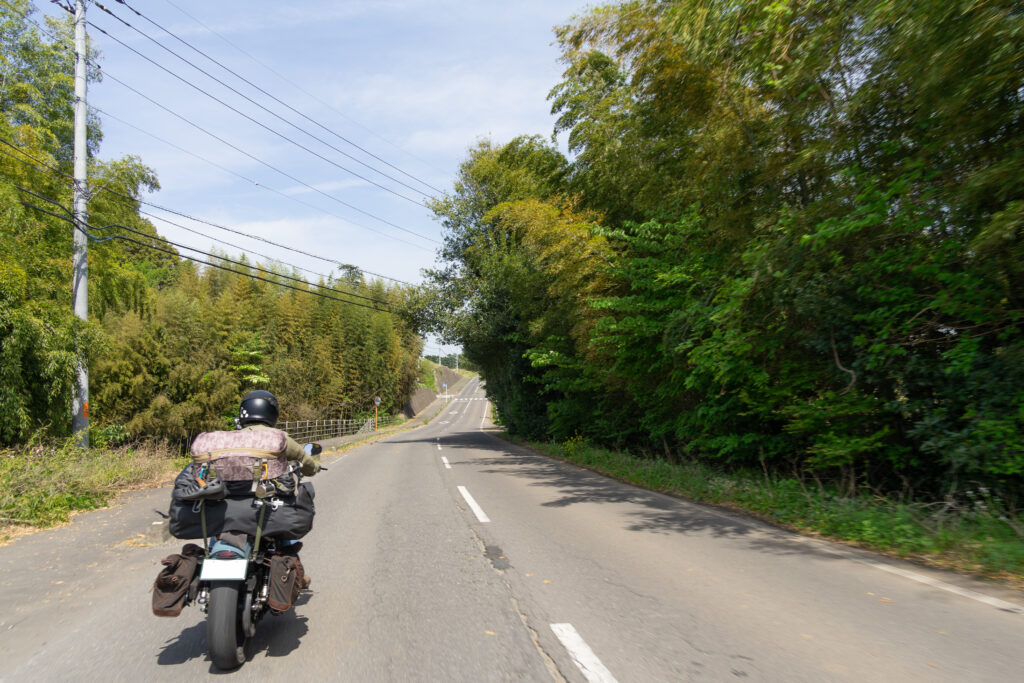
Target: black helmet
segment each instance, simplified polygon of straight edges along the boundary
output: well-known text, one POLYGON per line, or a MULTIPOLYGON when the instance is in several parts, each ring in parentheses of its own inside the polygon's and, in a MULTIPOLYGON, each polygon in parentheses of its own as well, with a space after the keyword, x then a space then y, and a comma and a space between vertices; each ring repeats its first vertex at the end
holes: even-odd
POLYGON ((237 423, 241 428, 253 424, 263 424, 270 427, 275 427, 279 413, 278 401, 274 395, 264 390, 254 390, 245 395, 240 404, 237 423))

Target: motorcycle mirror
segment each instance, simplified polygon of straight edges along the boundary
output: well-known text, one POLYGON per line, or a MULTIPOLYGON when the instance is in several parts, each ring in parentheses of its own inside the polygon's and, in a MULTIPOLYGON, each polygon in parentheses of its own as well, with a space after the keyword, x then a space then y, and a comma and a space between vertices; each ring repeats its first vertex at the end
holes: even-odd
POLYGON ((303 446, 306 453, 312 456, 319 455, 322 451, 322 446, 317 443, 308 443, 303 446))

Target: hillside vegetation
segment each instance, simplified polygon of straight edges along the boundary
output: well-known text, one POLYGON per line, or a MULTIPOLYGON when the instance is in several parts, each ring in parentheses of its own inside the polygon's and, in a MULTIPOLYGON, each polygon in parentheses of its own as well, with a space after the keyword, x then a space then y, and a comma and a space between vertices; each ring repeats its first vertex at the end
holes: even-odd
POLYGON ((90 117, 89 216, 95 238, 89 245, 89 323, 81 322, 72 315, 71 282, 72 225, 67 217, 71 205, 73 70, 69 22, 46 19, 48 36, 35 27, 31 3, 16 0, 0 4, 0 50, 4 81, 0 95, 0 447, 25 443, 33 435, 63 436, 69 432, 71 399, 77 358, 86 357, 90 371, 90 410, 94 443, 102 445, 144 435, 183 445, 198 431, 228 427, 242 394, 252 388, 269 388, 280 398, 283 419, 326 418, 372 410, 374 396, 382 396, 384 411, 398 412, 418 378, 421 341, 399 317, 368 309, 353 293, 399 307, 406 295, 402 290, 364 279, 357 270, 342 271, 307 284, 298 270, 273 262, 256 264, 218 252, 205 259, 239 272, 234 273, 182 259, 142 213, 141 198, 159 188, 156 172, 134 155, 108 161, 100 158, 101 120, 90 117), (319 290, 350 303, 310 295, 307 290, 319 290))
POLYGON ((427 302, 445 332, 481 370, 500 418, 514 436, 563 444, 575 439, 630 452, 639 458, 788 477, 826 495, 866 495, 892 501, 917 501, 936 513, 969 509, 980 491, 1019 538, 1024 477, 1024 184, 1024 15, 995 0, 802 0, 772 1, 681 0, 674 2, 626 2, 590 10, 556 30, 565 70, 549 97, 572 156, 539 137, 519 137, 503 144, 485 140, 470 149, 453 192, 433 206, 445 226, 444 265, 435 271, 427 302))

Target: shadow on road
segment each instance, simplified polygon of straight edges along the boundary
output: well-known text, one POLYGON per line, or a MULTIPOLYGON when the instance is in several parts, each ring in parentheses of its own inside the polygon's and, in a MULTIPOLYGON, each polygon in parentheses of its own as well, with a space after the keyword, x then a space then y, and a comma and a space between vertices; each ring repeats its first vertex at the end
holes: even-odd
MULTIPOLYGON (((293 609, 282 615, 276 616, 269 614, 263 618, 257 627, 255 636, 250 640, 248 661, 252 659, 261 652, 268 657, 285 657, 299 648, 301 639, 308 631, 308 618, 300 615, 293 609)), ((166 643, 157 658, 158 665, 165 666, 180 665, 194 659, 205 659, 207 655, 206 636, 206 622, 204 620, 183 630, 175 637, 166 643)), ((296 602, 297 607, 309 601, 310 592, 304 591, 296 602)), ((219 670, 211 665, 212 674, 231 673, 219 670)))
POLYGON ((267 657, 283 657, 288 655, 299 648, 301 639, 308 631, 308 617, 297 615, 294 608, 284 614, 277 616, 268 615, 258 626, 252 642, 252 653, 263 651, 267 657))
MULTIPOLYGON (((477 431, 446 434, 440 441, 454 467, 459 466, 458 456, 450 454, 451 450, 467 449, 491 451, 495 455, 466 458, 465 464, 484 474, 498 474, 530 480, 530 486, 551 488, 555 497, 541 504, 546 507, 563 508, 582 503, 617 504, 629 506, 622 514, 632 520, 626 528, 633 531, 664 534, 710 534, 716 537, 743 537, 752 550, 780 555, 800 554, 835 559, 836 555, 814 547, 791 533, 733 511, 721 511, 711 507, 631 485, 562 461, 553 459, 477 431)), ((435 437, 390 442, 395 443, 420 443, 433 447, 435 437)))
POLYGON ((206 654, 205 637, 205 620, 185 629, 176 637, 166 643, 157 658, 157 663, 163 666, 183 664, 194 659, 204 658, 206 654))

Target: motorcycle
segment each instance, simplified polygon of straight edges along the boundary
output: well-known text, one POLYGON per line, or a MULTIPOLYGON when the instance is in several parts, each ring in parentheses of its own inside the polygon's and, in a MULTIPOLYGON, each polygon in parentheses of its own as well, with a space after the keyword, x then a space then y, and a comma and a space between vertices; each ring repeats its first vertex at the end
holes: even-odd
MULTIPOLYGON (((207 470, 201 467, 196 472, 178 478, 188 483, 176 484, 182 492, 176 494, 171 510, 171 532, 175 537, 210 539, 189 586, 187 603, 193 601, 206 616, 207 647, 213 664, 219 669, 235 669, 246 661, 250 641, 260 620, 268 614, 281 614, 290 609, 303 583, 303 569, 296 553, 301 544, 296 541, 312 527, 312 485, 301 481, 298 469, 289 470, 291 489, 287 495, 275 489, 272 480, 261 480, 253 495, 209 495, 211 483, 203 479, 207 470)), ((320 444, 305 444, 308 455, 318 455, 321 451, 320 444)), ((214 485, 224 486, 225 482, 218 481, 214 485)))

